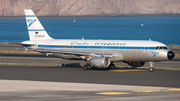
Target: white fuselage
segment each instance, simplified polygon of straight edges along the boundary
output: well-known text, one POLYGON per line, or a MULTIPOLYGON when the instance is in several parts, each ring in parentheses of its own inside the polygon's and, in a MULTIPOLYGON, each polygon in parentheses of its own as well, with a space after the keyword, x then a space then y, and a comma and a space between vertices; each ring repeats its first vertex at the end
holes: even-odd
POLYGON ((77 40, 59 39, 52 39, 48 40, 36 40, 26 41, 22 42, 22 44, 27 45, 32 45, 26 48, 36 49, 47 50, 59 50, 64 51, 81 52, 92 53, 101 54, 105 54, 114 55, 110 60, 111 62, 120 61, 142 62, 153 61, 160 61, 169 60, 167 56, 169 49, 157 49, 157 47, 165 47, 167 46, 162 43, 154 41, 150 41, 124 40, 77 40))

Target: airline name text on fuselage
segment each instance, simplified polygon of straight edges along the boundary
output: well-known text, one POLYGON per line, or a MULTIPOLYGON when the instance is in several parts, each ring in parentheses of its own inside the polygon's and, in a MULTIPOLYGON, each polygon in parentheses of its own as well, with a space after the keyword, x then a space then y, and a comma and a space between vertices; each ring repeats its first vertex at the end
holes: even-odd
POLYGON ((99 45, 103 46, 107 45, 105 46, 125 46, 127 44, 125 43, 99 43, 101 42, 90 43, 84 42, 82 43, 74 41, 74 42, 71 43, 71 45, 81 45, 85 46, 88 45, 92 45, 99 46, 99 45))

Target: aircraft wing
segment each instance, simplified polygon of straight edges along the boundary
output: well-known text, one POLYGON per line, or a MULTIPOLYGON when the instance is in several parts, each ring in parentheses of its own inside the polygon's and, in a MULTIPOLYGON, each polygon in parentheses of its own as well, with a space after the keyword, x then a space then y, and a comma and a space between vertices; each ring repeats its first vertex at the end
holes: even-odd
POLYGON ((87 56, 100 57, 109 57, 110 58, 114 56, 113 54, 98 54, 94 53, 80 52, 69 51, 57 50, 48 50, 40 49, 36 49, 36 51, 41 52, 50 53, 54 53, 67 54, 75 55, 82 56, 87 56))

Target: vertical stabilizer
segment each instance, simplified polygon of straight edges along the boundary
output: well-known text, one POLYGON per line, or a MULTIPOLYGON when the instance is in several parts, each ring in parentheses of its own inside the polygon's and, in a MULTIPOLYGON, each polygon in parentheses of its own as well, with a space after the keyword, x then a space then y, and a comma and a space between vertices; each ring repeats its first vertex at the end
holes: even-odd
POLYGON ((30 40, 41 40, 48 39, 52 39, 47 33, 43 26, 42 26, 40 22, 34 13, 31 9, 25 9, 24 12, 25 10, 25 14, 27 26, 28 31, 30 40))

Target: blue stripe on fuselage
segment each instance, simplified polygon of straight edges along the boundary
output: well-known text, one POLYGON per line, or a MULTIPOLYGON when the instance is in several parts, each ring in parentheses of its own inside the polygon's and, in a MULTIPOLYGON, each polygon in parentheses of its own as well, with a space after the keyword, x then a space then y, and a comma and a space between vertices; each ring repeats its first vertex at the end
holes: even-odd
POLYGON ((81 46, 67 45, 38 45, 38 48, 61 48, 76 49, 124 49, 128 50, 126 49, 131 50, 155 50, 156 47, 139 47, 135 46, 137 47, 129 46, 81 46))

